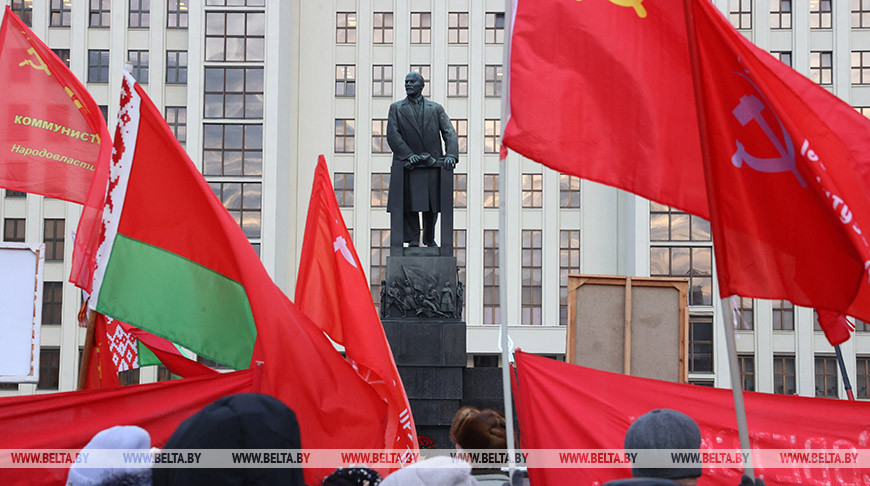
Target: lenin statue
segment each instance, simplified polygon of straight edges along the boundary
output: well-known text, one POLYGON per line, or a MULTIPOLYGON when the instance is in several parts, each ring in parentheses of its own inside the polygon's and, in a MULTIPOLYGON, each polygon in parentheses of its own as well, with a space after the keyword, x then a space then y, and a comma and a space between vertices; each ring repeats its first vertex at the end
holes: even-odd
POLYGON ((390 104, 387 131, 387 141, 393 153, 393 168, 402 167, 404 176, 403 184, 391 177, 389 189, 387 212, 401 211, 403 215, 403 241, 413 247, 420 245, 420 213, 422 213, 423 245, 437 247, 434 237, 437 218, 440 211, 440 185, 441 167, 455 168, 458 158, 458 139, 451 122, 440 104, 424 99, 421 95, 425 82, 419 73, 411 72, 405 78, 406 99, 390 104), (403 208, 397 202, 398 191, 403 189, 403 208), (445 146, 442 150, 442 139, 445 146))

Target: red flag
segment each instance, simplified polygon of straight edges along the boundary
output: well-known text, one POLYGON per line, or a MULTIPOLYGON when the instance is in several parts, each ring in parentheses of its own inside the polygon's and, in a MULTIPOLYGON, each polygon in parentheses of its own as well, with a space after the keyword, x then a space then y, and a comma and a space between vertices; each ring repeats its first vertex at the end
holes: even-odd
POLYGON ((697 94, 702 111, 702 142, 720 291, 721 296, 735 295, 788 300, 796 304, 870 319, 870 290, 865 269, 870 265, 870 242, 864 232, 870 231, 870 121, 839 99, 757 47, 735 30, 710 1, 689 0, 692 14, 692 44, 697 46, 696 67, 697 94))
POLYGON ((118 323, 127 333, 132 334, 142 345, 146 346, 171 373, 183 377, 190 377, 215 374, 219 372, 199 362, 189 359, 180 353, 175 345, 166 339, 147 332, 125 323, 118 323))
POLYGON ((604 0, 516 0, 510 37, 509 88, 509 115, 502 143, 523 155, 559 171, 617 187, 706 218, 709 214, 704 184, 685 24, 682 11, 670 2, 636 2, 637 8, 626 8, 604 0))
POLYGON ((93 178, 107 178, 111 144, 105 121, 95 101, 64 63, 7 7, 0 33, 0 71, 5 101, 0 106, 0 118, 3 124, 0 130, 0 187, 34 193, 78 203, 84 203, 93 178))
POLYGON ((817 310, 818 321, 827 339, 832 346, 836 346, 848 340, 855 328, 854 324, 848 321, 844 315, 835 312, 822 310, 817 310))
POLYGON ((321 154, 318 159, 309 206, 296 289, 295 302, 334 341, 344 346, 346 356, 363 379, 372 386, 388 405, 388 413, 384 427, 385 444, 391 449, 418 451, 417 436, 407 397, 393 359, 392 353, 372 300, 367 280, 338 205, 324 158, 321 154))
MULTIPOLYGON (((656 408, 676 409, 692 417, 701 428, 702 450, 740 449, 736 419, 730 390, 667 382, 606 372, 569 364, 517 351, 516 358, 515 394, 523 449, 622 449, 625 432, 636 418, 656 408)), ((756 449, 821 449, 866 450, 870 433, 865 425, 870 421, 870 407, 860 402, 748 392, 744 392, 751 448, 756 449)), ((867 470, 859 468, 775 468, 756 462, 755 474, 769 484, 783 485, 830 484, 863 486, 868 483, 867 470)), ((631 476, 628 469, 580 468, 540 468, 528 470, 532 484, 553 485, 573 484, 597 485, 610 480, 631 476)), ((741 469, 705 468, 698 484, 731 486, 740 483, 741 469)))
POLYGON ((121 386, 117 373, 117 367, 112 358, 112 352, 107 330, 106 317, 99 313, 95 316, 93 341, 90 351, 90 356, 88 362, 88 370, 84 389, 89 390, 121 386))

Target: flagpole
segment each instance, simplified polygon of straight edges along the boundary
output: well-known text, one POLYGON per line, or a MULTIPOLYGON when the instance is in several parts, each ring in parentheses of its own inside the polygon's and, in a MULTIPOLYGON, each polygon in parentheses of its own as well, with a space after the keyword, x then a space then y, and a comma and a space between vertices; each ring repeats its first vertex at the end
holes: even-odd
POLYGON ((744 467, 744 473, 754 479, 754 470, 748 431, 741 376, 736 349, 736 343, 734 330, 737 321, 735 309, 727 303, 732 297, 720 298, 722 308, 725 333, 725 338, 728 357, 732 393, 734 402, 741 448, 744 452, 749 452, 744 467))
POLYGON ((843 358, 840 345, 834 346, 841 374, 843 378, 844 386, 845 391, 849 400, 854 401, 855 399, 853 394, 851 384, 847 372, 843 358))
MULTIPOLYGON (((512 477, 516 468, 515 453, 514 428, 510 373, 510 356, 507 318, 507 268, 506 241, 507 219, 505 198, 507 187, 506 181, 507 175, 506 158, 499 163, 499 221, 498 244, 499 287, 500 340, 502 372, 502 380, 507 441, 509 471, 512 477)), ((505 0, 505 9, 503 69, 503 80, 501 102, 501 123, 502 137, 507 123, 509 105, 510 46, 513 8, 512 0, 505 0)))
POLYGON ((80 363, 77 390, 84 390, 86 385, 88 373, 90 365, 91 353, 94 344, 95 336, 95 325, 96 311, 92 311, 87 308, 88 300, 86 299, 83 305, 82 311, 86 320, 87 326, 85 341, 80 363))

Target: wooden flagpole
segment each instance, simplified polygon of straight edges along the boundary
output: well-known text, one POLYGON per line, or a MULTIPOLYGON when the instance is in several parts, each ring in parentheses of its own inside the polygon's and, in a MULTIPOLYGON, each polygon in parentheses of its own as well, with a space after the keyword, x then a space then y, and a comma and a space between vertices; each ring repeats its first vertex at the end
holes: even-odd
POLYGON ((79 321, 87 320, 87 328, 84 346, 80 363, 77 389, 81 390, 85 389, 90 362, 90 358, 95 338, 95 325, 96 311, 89 311, 88 307, 88 300, 86 299, 79 314, 79 321))

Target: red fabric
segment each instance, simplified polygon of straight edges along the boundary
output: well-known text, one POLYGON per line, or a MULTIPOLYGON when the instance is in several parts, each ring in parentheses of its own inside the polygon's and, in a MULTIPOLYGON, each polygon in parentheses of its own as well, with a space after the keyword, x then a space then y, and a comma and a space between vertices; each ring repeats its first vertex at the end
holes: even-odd
POLYGON ((217 371, 201 363, 187 358, 179 352, 175 345, 164 338, 158 336, 125 323, 120 323, 121 327, 126 331, 134 335, 139 342, 147 347, 161 362, 172 374, 183 377, 191 377, 217 374, 217 371))
POLYGON ((709 214, 702 167, 685 24, 682 10, 669 2, 643 2, 643 13, 602 0, 516 0, 512 25, 509 76, 509 117, 502 142, 514 151, 559 171, 617 187, 706 218, 709 214))
POLYGON ((691 0, 699 59, 697 69, 707 136, 703 137, 706 147, 705 167, 721 296, 734 295, 789 300, 795 304, 819 308, 870 319, 870 290, 864 265, 870 265, 870 242, 864 233, 870 229, 870 121, 833 95, 758 48, 735 30, 710 1, 691 0))
POLYGON ((849 322, 844 315, 835 312, 822 310, 817 310, 819 324, 828 340, 832 346, 836 346, 848 340, 851 335, 855 330, 854 325, 849 322))
POLYGON ((377 392, 389 407, 384 429, 384 442, 394 449, 417 451, 419 446, 408 400, 394 362, 391 350, 373 302, 367 279, 338 206, 324 157, 318 158, 309 206, 296 289, 295 302, 303 312, 336 342, 344 346, 347 358, 358 372, 377 392))
POLYGON ((0 104, 0 118, 3 122, 0 139, 0 187, 44 195, 78 203, 85 203, 88 190, 93 179, 107 177, 111 143, 105 122, 95 101, 64 63, 7 7, 0 33, 0 77, 3 87, 4 103, 0 104), (25 149, 33 149, 38 155, 27 153, 25 149), (62 155, 73 161, 61 161, 62 155))
MULTIPOLYGON (((633 420, 655 408, 675 409, 692 417, 700 425, 703 449, 740 449, 731 390, 719 389, 626 376, 573 365, 517 351, 516 366, 519 393, 515 395, 517 405, 522 447, 528 449, 622 449, 624 436, 633 420)), ((860 402, 744 392, 751 446, 755 449, 866 449, 870 442, 870 405, 860 402)), ((866 485, 868 480, 867 471, 858 468, 830 469, 811 468, 771 469, 755 468, 755 474, 770 485, 866 485)), ((532 486, 571 484, 593 485, 628 476, 630 472, 613 469, 541 469, 529 470, 532 486)), ((705 468, 698 485, 734 485, 740 482, 739 470, 705 468)))
MULTIPOLYGON (((0 398, 0 422, 3 432, 0 436, 0 449, 75 449, 83 447, 97 432, 115 425, 139 425, 150 432, 153 447, 161 447, 182 421, 218 398, 231 394, 252 392, 253 370, 244 370, 231 373, 142 385, 133 385, 109 389, 0 398)), ((30 469, 7 469, 0 473, 4 485, 64 484, 69 470, 62 468, 30 469)))
POLYGON ((96 314, 94 329, 94 340, 91 347, 87 377, 84 389, 91 390, 105 388, 109 388, 121 386, 117 373, 117 369, 112 359, 112 354, 106 328, 106 318, 101 314, 96 314))

